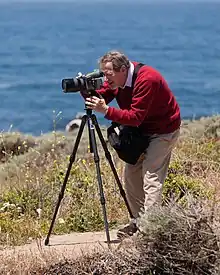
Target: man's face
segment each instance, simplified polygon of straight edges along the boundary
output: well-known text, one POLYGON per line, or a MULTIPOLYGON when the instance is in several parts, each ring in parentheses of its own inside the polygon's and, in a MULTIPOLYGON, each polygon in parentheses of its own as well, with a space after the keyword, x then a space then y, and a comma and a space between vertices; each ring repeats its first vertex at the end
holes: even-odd
POLYGON ((111 88, 111 89, 115 89, 119 87, 123 87, 126 81, 127 77, 127 70, 125 66, 122 66, 119 71, 115 71, 113 68, 113 66, 112 62, 107 62, 102 65, 101 69, 105 76, 105 79, 108 83, 111 88))

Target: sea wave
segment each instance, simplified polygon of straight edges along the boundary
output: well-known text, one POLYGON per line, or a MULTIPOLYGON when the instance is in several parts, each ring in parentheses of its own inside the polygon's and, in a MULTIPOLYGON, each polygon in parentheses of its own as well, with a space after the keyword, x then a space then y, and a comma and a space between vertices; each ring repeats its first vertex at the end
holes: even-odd
POLYGON ((0 90, 10 89, 12 86, 11 84, 7 83, 0 83, 0 90))
POLYGON ((19 90, 24 88, 28 88, 35 89, 42 87, 52 87, 56 86, 61 85, 60 82, 61 84, 60 80, 55 79, 57 80, 52 80, 46 81, 48 80, 42 81, 29 81, 13 83, 0 83, 0 90, 9 90, 14 89, 19 90))

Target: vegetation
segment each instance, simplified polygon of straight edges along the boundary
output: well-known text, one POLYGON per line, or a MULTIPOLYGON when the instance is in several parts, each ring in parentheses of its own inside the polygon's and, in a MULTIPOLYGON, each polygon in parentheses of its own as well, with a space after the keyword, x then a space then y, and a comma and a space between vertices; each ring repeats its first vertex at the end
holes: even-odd
MULTIPOLYGON (((142 217, 142 232, 133 243, 113 254, 108 251, 78 260, 61 260, 58 265, 54 265, 52 259, 45 265, 34 264, 26 271, 33 274, 172 274, 214 274, 218 269, 218 239, 220 235, 218 231, 219 217, 220 141, 220 116, 208 118, 203 118, 199 121, 191 121, 183 122, 180 140, 173 154, 163 192, 163 205, 146 216, 142 217), (108 262, 107 266, 102 264, 108 262)), ((2 249, 7 249, 12 246, 24 244, 45 236, 48 231, 52 216, 70 159, 74 143, 75 135, 58 132, 53 133, 39 137, 27 136, 20 133, 2 133, 0 137, 0 242, 2 249)), ((93 157, 88 148, 88 137, 85 133, 78 149, 76 159, 72 167, 65 193, 56 221, 53 234, 104 230, 104 225, 96 174, 96 169, 93 157)), ((127 211, 120 194, 112 172, 100 145, 99 149, 100 163, 107 210, 111 229, 126 222, 128 218, 127 211)), ((112 155, 119 177, 123 179, 123 164, 111 150, 112 155)), ((10 270, 4 269, 0 274, 19 274, 14 271, 13 263, 9 263, 10 270)), ((4 259, 8 264, 11 259, 4 259)))
POLYGON ((192 215, 192 211, 187 211, 185 209, 168 206, 168 207, 153 209, 142 217, 142 233, 131 242, 123 243, 122 249, 117 250, 113 253, 109 251, 101 252, 75 260, 64 260, 49 266, 41 270, 44 275, 61 274, 95 274, 99 275, 104 274, 160 274, 199 274, 197 275, 214 274, 217 272, 215 265, 218 255, 218 245, 214 234, 207 221, 202 214, 198 215, 192 215))

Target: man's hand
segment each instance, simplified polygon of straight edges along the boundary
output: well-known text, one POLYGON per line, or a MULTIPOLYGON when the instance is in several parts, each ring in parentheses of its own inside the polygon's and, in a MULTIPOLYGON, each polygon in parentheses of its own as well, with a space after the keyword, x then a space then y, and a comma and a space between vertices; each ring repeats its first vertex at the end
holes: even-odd
POLYGON ((105 101, 102 97, 101 99, 95 96, 90 97, 86 98, 86 99, 85 103, 87 107, 96 111, 97 112, 104 113, 102 114, 106 115, 109 107, 107 106, 109 105, 106 105, 105 101))

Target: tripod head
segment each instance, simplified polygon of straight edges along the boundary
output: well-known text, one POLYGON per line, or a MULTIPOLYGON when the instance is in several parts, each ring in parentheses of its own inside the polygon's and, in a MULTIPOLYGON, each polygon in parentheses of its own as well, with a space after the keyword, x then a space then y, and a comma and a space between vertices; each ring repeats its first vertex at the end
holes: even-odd
POLYGON ((93 111, 90 107, 89 109, 85 103, 85 107, 86 115, 90 117, 91 117, 93 113, 93 111))
MULTIPOLYGON (((91 90, 82 91, 81 93, 83 97, 90 97, 95 96, 99 98, 103 98, 102 97, 99 93, 98 94, 96 90, 90 89, 91 90)), ((91 116, 92 115, 92 111, 94 110, 90 109, 85 103, 85 106, 86 114, 91 116)))

